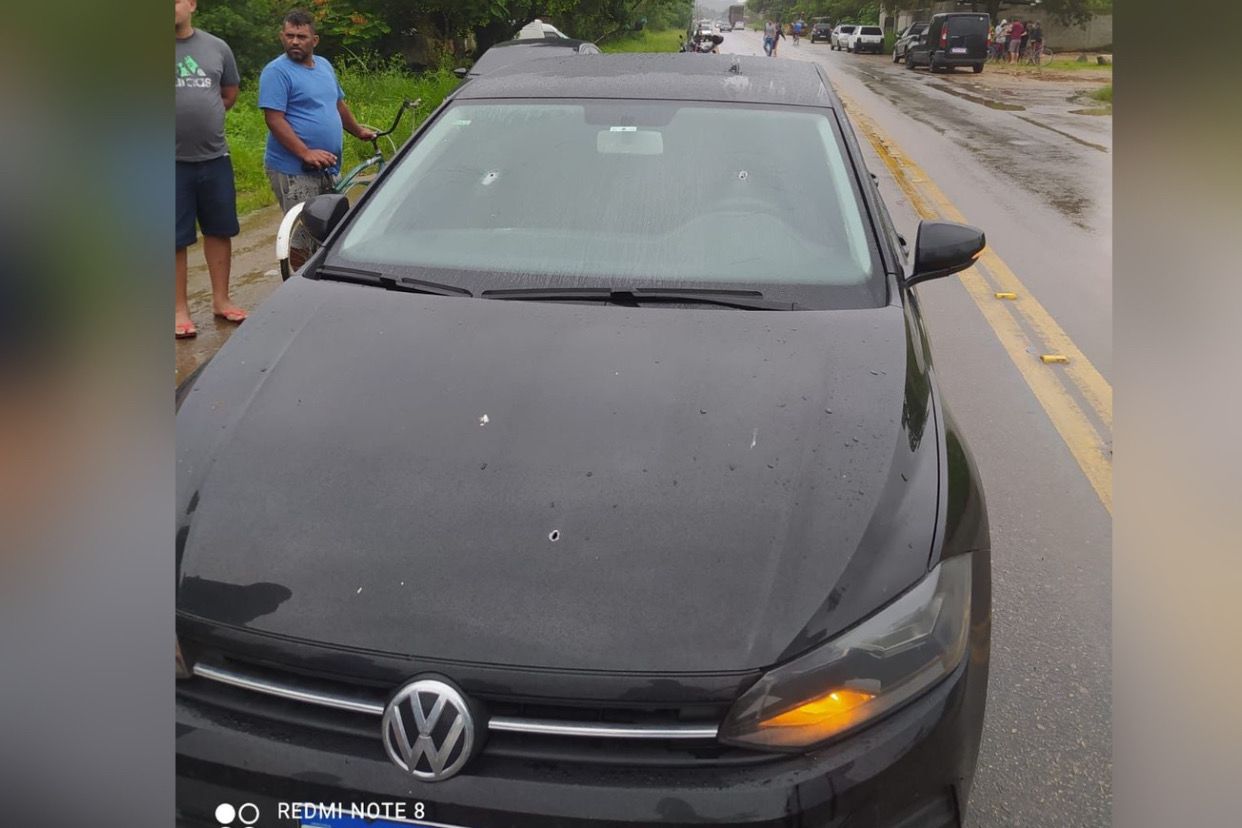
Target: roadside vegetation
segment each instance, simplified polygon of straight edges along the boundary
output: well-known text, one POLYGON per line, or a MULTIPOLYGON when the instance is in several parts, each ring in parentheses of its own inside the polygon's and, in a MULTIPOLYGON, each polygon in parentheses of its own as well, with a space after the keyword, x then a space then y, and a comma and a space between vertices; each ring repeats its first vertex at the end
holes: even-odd
POLYGON ((1108 85, 1091 93, 1089 97, 1101 102, 1105 102, 1111 105, 1113 98, 1113 84, 1108 84, 1108 85))
POLYGON ((1113 68, 1112 64, 1099 64, 1096 60, 1094 55, 1089 55, 1087 62, 1080 62, 1074 57, 1057 57, 1040 68, 1058 71, 1083 72, 1094 72, 1107 73, 1111 75, 1113 68))
POLYGON ((639 32, 628 33, 599 43, 601 50, 606 53, 663 52, 677 52, 680 47, 680 38, 684 36, 684 29, 668 29, 657 31, 645 29, 639 32))

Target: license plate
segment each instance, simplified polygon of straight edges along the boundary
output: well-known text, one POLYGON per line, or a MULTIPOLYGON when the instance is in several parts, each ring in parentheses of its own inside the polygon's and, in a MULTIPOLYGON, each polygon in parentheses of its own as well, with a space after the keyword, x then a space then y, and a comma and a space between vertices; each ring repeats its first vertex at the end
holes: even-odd
POLYGON ((954 54, 966 53, 967 49, 964 47, 956 47, 949 50, 954 54))

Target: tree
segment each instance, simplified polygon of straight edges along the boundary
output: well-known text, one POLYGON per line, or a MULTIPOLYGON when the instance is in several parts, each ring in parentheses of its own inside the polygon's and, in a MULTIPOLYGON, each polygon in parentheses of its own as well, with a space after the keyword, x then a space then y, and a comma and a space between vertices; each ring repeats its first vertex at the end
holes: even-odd
MULTIPOLYGON (((1045 18, 1049 16, 1065 25, 1082 25, 1089 21, 1102 8, 1106 6, 1111 14, 1111 0, 1043 0, 1038 5, 1038 13, 1045 18)), ((985 11, 990 15, 994 23, 1005 17, 1019 17, 1026 18, 1035 14, 1035 3, 1010 3, 999 0, 983 0, 985 1, 972 3, 972 10, 985 11), (1015 11, 1000 12, 1002 5, 1015 11)))
POLYGON ((280 22, 285 10, 270 0, 202 0, 193 18, 193 25, 222 38, 231 48, 243 77, 254 77, 272 58, 282 53, 278 34, 280 22))

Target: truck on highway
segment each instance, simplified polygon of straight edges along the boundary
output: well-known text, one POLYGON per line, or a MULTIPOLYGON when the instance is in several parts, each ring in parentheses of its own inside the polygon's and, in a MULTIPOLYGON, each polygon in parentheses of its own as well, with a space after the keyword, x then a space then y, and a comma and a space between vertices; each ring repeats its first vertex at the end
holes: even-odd
POLYGON ((731 5, 728 10, 728 21, 731 29, 736 29, 738 24, 744 21, 745 13, 745 4, 739 4, 737 5, 731 5))

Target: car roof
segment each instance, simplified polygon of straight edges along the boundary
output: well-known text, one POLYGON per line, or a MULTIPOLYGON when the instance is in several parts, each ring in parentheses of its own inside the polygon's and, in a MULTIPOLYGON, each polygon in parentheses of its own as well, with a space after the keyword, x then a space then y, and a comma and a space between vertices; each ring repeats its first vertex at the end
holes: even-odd
POLYGON ((461 99, 504 98, 583 98, 712 101, 838 108, 839 102, 821 74, 817 64, 807 61, 773 61, 761 57, 672 53, 595 54, 589 61, 576 56, 554 57, 502 67, 463 86, 456 96, 461 99), (736 61, 737 71, 731 71, 736 61))
POLYGON ((469 76, 473 78, 499 71, 502 67, 532 59, 544 59, 551 56, 582 55, 582 47, 587 46, 593 53, 598 53, 598 48, 591 42, 577 39, 545 38, 533 38, 500 42, 487 49, 469 70, 469 76))

